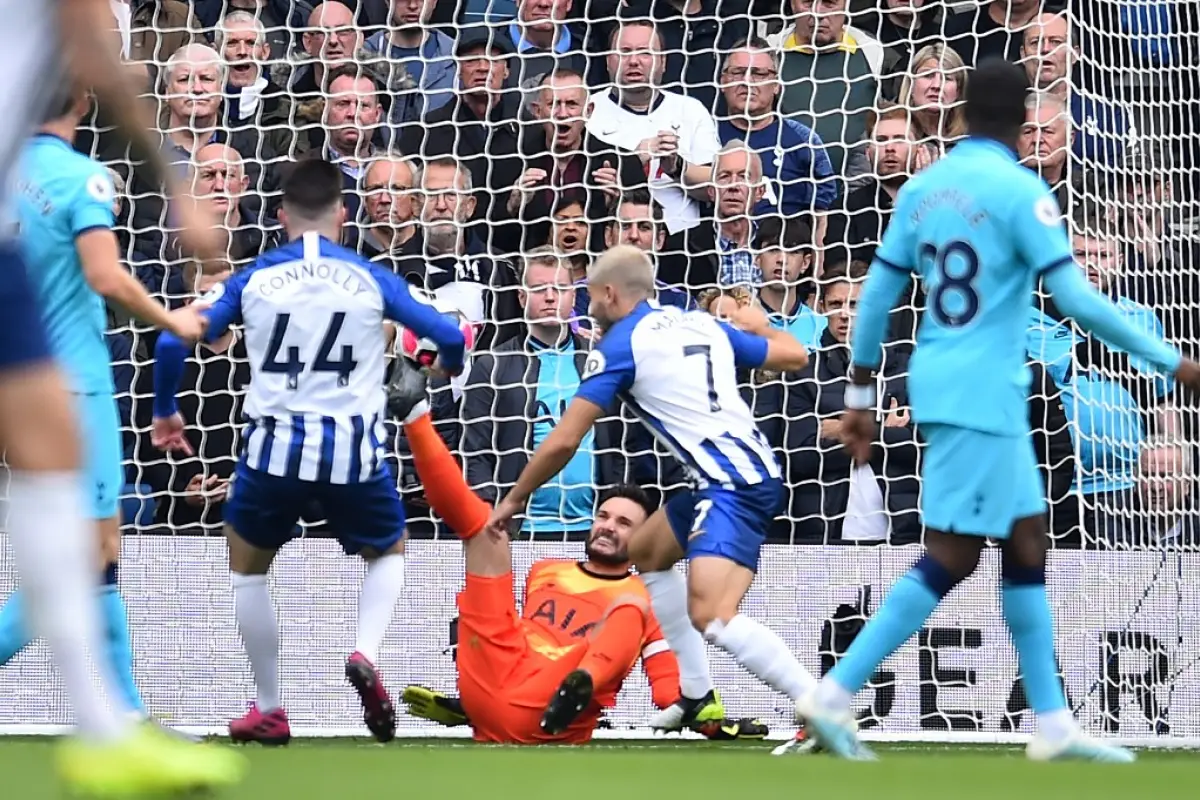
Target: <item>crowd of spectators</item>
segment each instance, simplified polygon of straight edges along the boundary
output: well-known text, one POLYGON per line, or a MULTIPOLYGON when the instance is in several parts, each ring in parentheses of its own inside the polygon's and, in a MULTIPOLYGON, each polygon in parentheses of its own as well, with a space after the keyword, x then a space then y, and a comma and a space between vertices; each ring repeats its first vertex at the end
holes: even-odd
MULTIPOLYGON (((773 322, 812 348, 810 366, 795 374, 742 375, 745 395, 784 466, 790 497, 772 539, 804 545, 918 542, 922 434, 910 417, 905 377, 924 300, 916 282, 894 313, 880 381, 880 439, 868 465, 853 465, 837 438, 857 295, 902 185, 966 136, 961 103, 978 59, 997 55, 1023 64, 1034 86, 1017 157, 1054 189, 1088 279, 1147 333, 1164 333, 1194 356, 1200 342, 1200 248, 1183 223, 1193 210, 1197 142, 1173 111, 1153 112, 1155 97, 1195 111, 1197 74, 1182 68, 1181 40, 1200 31, 1185 4, 1156 4, 1150 22, 1138 0, 1095 0, 1069 13, 1055 0, 990 0, 950 4, 921 0, 479 0, 111 0, 124 52, 156 112, 164 152, 228 235, 228 263, 199 267, 180 256, 167 207, 96 111, 76 144, 114 170, 124 256, 139 279, 170 304, 182 304, 279 242, 278 186, 289 164, 304 158, 328 158, 341 168, 349 215, 342 242, 460 310, 480 326, 480 344, 468 375, 433 386, 437 423, 477 491, 493 500, 508 488, 575 393, 587 349, 604 333, 587 318, 586 268, 602 249, 620 242, 643 248, 656 263, 660 302, 725 315, 731 304, 758 303, 773 322)), ((1030 306, 1031 423, 1045 475, 1056 546, 1200 546, 1194 479, 1196 415, 1171 382, 1083 333, 1040 295, 1030 306)), ((183 404, 197 456, 179 461, 154 451, 147 440, 153 340, 113 310, 110 341, 125 427, 129 489, 144 500, 125 514, 140 530, 215 531, 236 453, 240 395, 249 373, 241 341, 218 353, 201 348, 191 363, 183 404)), ((562 473, 534 495, 523 529, 527 536, 560 540, 585 532, 599 487, 627 480, 658 488, 661 497, 683 484, 682 472, 624 409, 613 409, 562 473)), ((398 433, 391 441, 415 535, 437 535, 398 433)))

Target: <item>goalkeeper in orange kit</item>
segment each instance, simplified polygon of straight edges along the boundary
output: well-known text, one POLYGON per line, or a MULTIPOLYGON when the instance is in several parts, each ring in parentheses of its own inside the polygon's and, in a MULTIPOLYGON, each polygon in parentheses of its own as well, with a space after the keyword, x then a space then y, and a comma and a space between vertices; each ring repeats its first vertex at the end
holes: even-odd
MULTIPOLYGON (((407 413, 404 427, 418 474, 431 508, 463 539, 466 565, 465 586, 456 599, 459 612, 457 662, 460 699, 441 696, 421 687, 409 687, 403 696, 413 713, 448 725, 471 724, 477 741, 516 744, 589 742, 604 708, 614 706, 619 687, 641 657, 656 707, 667 708, 679 699, 679 668, 649 608, 649 596, 641 580, 630 572, 626 545, 631 533, 653 509, 644 491, 634 486, 622 486, 603 494, 586 546, 587 561, 545 560, 537 562, 527 575, 522 615, 517 613, 509 539, 495 539, 482 531, 492 509, 471 491, 421 403, 407 413)), ((714 738, 763 738, 767 729, 754 721, 725 721, 718 702, 715 716, 701 730, 714 738)))

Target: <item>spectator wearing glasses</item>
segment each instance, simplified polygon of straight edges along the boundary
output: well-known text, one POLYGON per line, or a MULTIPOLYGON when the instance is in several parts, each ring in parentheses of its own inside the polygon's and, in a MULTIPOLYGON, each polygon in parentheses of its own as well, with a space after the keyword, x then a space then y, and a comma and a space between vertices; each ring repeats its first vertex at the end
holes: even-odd
MULTIPOLYGON (((578 389, 588 353, 587 342, 571 333, 568 323, 575 301, 568 265, 550 248, 538 248, 526 256, 519 295, 527 332, 474 359, 464 392, 462 408, 463 430, 462 450, 468 482, 480 496, 491 502, 503 496, 516 482, 534 450, 549 435, 578 389)), ((618 482, 622 473, 614 462, 619 449, 619 424, 601 422, 586 437, 568 465, 532 495, 522 529, 527 534, 559 540, 587 532, 592 513, 596 487, 618 482)))
MULTIPOLYGON (((517 182, 522 170, 520 135, 518 120, 520 101, 519 94, 504 90, 509 72, 508 59, 512 54, 512 45, 500 29, 480 26, 463 31, 456 44, 459 89, 454 100, 427 114, 420 126, 408 126, 402 134, 399 150, 408 156, 426 160, 445 157, 455 158, 469 171, 476 191, 472 221, 503 222, 507 220, 506 201, 509 191, 517 182)), ((501 250, 508 232, 493 225, 477 225, 477 234, 490 249, 501 250)))
POLYGON ((779 90, 777 54, 764 39, 753 38, 738 42, 726 58, 721 77, 721 85, 728 115, 718 122, 718 136, 723 145, 740 139, 759 154, 766 180, 764 195, 754 211, 760 217, 775 211, 787 218, 801 213, 830 209, 837 195, 837 187, 829 157, 819 136, 797 120, 783 118, 775 108, 779 90))
POLYGON ((404 87, 392 95, 389 121, 399 131, 406 125, 418 123, 424 115, 449 103, 454 97, 456 74, 453 39, 428 24, 438 0, 392 0, 388 27, 370 36, 364 44, 364 50, 385 60, 389 73, 388 85, 404 87))
POLYGON ((449 156, 425 160, 414 179, 419 193, 419 229, 401 249, 397 262, 400 272, 408 281, 448 303, 481 328, 478 347, 486 348, 515 336, 521 316, 516 294, 516 279, 510 264, 488 254, 483 242, 467 223, 472 217, 476 200, 471 173, 460 163, 449 156))
POLYGON ((352 65, 362 43, 361 31, 357 28, 353 12, 344 4, 335 0, 330 0, 316 6, 308 16, 306 28, 301 38, 302 47, 306 58, 292 73, 287 85, 288 93, 297 101, 320 96, 328 86, 327 75, 339 66, 352 65))

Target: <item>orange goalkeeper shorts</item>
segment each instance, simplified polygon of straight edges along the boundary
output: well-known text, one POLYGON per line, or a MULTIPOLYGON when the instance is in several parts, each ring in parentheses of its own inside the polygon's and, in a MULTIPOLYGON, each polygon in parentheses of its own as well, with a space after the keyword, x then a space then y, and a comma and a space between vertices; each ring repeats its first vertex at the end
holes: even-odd
POLYGON ((598 720, 599 710, 581 715, 565 733, 555 736, 546 735, 540 728, 541 715, 564 678, 578 666, 587 649, 584 643, 567 647, 555 647, 517 614, 511 573, 494 577, 484 577, 467 573, 464 588, 457 597, 459 616, 457 662, 460 699, 474 731, 474 739, 482 742, 528 744, 553 742, 575 744, 588 742, 598 720))

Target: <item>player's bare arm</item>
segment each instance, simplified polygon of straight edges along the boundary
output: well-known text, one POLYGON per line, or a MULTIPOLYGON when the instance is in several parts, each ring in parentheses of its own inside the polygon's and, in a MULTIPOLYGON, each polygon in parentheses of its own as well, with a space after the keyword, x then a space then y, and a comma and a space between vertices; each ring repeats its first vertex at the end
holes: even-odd
POLYGON ((75 245, 87 283, 98 294, 122 307, 138 319, 157 328, 170 331, 183 340, 196 342, 202 335, 208 322, 191 306, 174 312, 170 311, 153 298, 133 275, 121 265, 118 256, 118 245, 114 232, 98 228, 85 232, 76 238, 75 245))
MULTIPOLYGON (((168 167, 159 150, 153 132, 157 126, 145 106, 139 102, 112 42, 112 11, 107 0, 63 0, 59 4, 59 21, 63 45, 71 73, 79 84, 90 88, 107 111, 111 113, 118 128, 130 143, 132 159, 151 183, 162 183, 170 196, 179 200, 185 197, 181 183, 168 167)), ((219 257, 223 246, 222 239, 212 221, 195 203, 184 200, 172 206, 172 214, 180 229, 180 237, 184 244, 201 258, 207 260, 219 257)))
POLYGON ((488 524, 488 532, 494 536, 507 535, 508 527, 512 519, 523 510, 533 492, 565 467, 577 450, 587 433, 604 413, 602 408, 587 400, 577 397, 571 401, 559 422, 543 443, 537 448, 514 487, 494 510, 488 524))
POLYGON ((761 337, 767 340, 767 355, 763 365, 764 369, 786 372, 803 369, 809 361, 806 347, 794 336, 786 331, 772 327, 765 313, 756 303, 750 303, 737 309, 733 314, 730 321, 741 330, 761 337))

